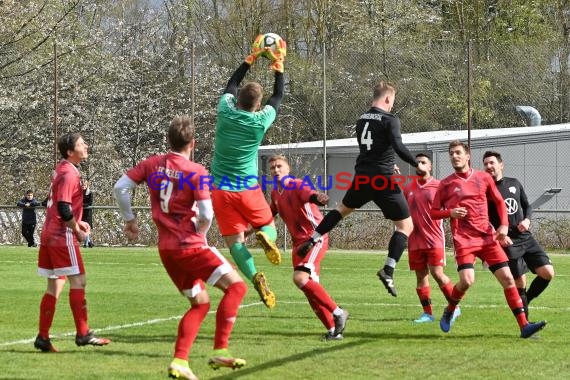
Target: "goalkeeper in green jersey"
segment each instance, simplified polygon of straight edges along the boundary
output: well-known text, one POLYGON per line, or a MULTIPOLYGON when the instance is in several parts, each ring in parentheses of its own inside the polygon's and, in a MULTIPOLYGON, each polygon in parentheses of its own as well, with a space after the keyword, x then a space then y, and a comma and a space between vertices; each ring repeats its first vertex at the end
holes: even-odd
POLYGON ((271 211, 257 182, 258 170, 258 149, 266 132, 274 121, 283 96, 284 82, 283 74, 286 45, 284 40, 278 39, 276 50, 264 49, 260 47, 263 35, 256 37, 251 53, 232 75, 218 103, 214 155, 211 171, 213 178, 212 201, 219 229, 239 269, 254 285, 263 303, 269 308, 275 307, 275 295, 270 289, 265 275, 257 270, 252 256, 245 244, 245 233, 250 225, 256 230, 256 237, 270 262, 277 265, 281 263, 281 255, 275 243, 277 235, 271 211), (270 69, 274 71, 275 79, 273 93, 265 105, 261 104, 263 93, 262 87, 259 83, 251 82, 244 84, 238 92, 238 87, 251 66, 261 55, 271 60, 270 69))

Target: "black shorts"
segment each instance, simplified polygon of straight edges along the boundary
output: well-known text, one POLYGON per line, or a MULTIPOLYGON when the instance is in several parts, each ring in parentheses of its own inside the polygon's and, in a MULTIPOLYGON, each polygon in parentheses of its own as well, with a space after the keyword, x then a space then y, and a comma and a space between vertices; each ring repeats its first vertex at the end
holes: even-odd
POLYGON ((410 215, 407 202, 399 185, 391 183, 390 176, 377 176, 375 177, 367 175, 371 180, 369 183, 356 183, 357 179, 363 177, 363 175, 355 175, 350 188, 343 198, 342 203, 347 207, 357 209, 372 201, 381 209, 385 218, 394 221, 398 221, 408 218, 410 215))
POLYGON ((532 236, 522 241, 516 242, 512 246, 504 248, 509 258, 509 266, 514 278, 520 277, 529 270, 533 273, 535 273, 536 268, 546 265, 550 265, 552 264, 550 259, 538 242, 532 236))

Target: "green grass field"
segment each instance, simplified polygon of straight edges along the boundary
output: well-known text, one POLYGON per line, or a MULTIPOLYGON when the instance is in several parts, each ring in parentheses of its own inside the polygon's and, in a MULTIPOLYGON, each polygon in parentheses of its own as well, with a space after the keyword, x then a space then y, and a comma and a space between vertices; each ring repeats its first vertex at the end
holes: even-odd
MULTIPOLYGON (((478 266, 476 283, 462 303, 463 314, 448 334, 441 333, 438 323, 415 325, 411 322, 422 312, 415 291, 415 276, 407 270, 407 255, 403 257, 395 276, 399 296, 390 297, 374 274, 386 255, 367 252, 330 252, 323 263, 321 281, 336 301, 351 313, 343 341, 324 342, 319 339, 325 331, 310 309, 302 294, 291 282, 290 255, 285 255, 283 266, 274 267, 256 250, 258 267, 266 273, 277 298, 277 307, 270 312, 259 302, 252 285, 243 303, 230 345, 233 353, 247 360, 247 366, 240 370, 222 369, 214 372, 206 364, 212 348, 215 310, 221 292, 211 287, 212 307, 191 353, 191 368, 200 379, 479 379, 567 379, 570 375, 570 300, 566 293, 570 286, 570 255, 552 255, 557 276, 545 293, 531 304, 531 320, 547 319, 548 325, 536 339, 521 340, 516 322, 506 304, 501 287, 490 273, 478 266)), ((76 347, 74 343, 74 326, 65 291, 59 303, 52 330, 53 341, 61 353, 44 355, 33 348, 33 339, 37 333, 38 308, 46 281, 36 275, 37 250, 23 247, 0 247, 0 379, 158 379, 167 377, 166 369, 171 359, 178 319, 186 311, 187 301, 177 293, 163 269, 155 248, 96 248, 83 251, 88 277, 87 295, 90 326, 114 341, 107 347, 76 347)), ((439 320, 444 304, 443 295, 437 290, 432 292, 435 313, 439 320)), ((458 277, 452 265, 447 271, 454 282, 458 277)))

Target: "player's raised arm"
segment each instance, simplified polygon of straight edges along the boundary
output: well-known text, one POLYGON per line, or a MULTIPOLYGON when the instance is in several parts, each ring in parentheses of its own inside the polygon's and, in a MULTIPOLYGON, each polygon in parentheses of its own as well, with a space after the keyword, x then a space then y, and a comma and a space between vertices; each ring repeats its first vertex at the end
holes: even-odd
POLYGON ((284 62, 286 54, 286 42, 282 39, 277 40, 278 46, 275 51, 271 50, 267 50, 265 54, 273 61, 270 65, 270 69, 275 72, 275 78, 273 92, 272 96, 268 100, 267 104, 273 107, 277 113, 284 94, 284 62))
POLYGON ((235 96, 237 95, 238 86, 241 82, 249 69, 254 63, 264 52, 264 50, 260 48, 260 44, 263 37, 263 35, 258 35, 252 45, 252 49, 249 55, 245 58, 243 63, 237 68, 230 78, 223 93, 229 93, 235 96))
POLYGON ((397 155, 412 166, 417 168, 418 164, 415 158, 403 143, 402 141, 400 121, 396 117, 390 122, 390 141, 393 148, 397 155))

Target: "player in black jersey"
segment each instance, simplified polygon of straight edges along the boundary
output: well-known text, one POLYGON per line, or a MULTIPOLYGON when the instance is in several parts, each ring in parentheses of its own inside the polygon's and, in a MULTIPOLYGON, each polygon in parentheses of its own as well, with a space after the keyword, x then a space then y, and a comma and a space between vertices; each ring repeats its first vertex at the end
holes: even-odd
POLYGON ((384 267, 377 272, 378 277, 392 296, 397 296, 393 278, 394 269, 406 246, 408 237, 412 231, 413 225, 405 198, 400 187, 393 178, 395 171, 395 154, 414 167, 424 170, 423 165, 416 162, 415 158, 402 143, 400 124, 399 118, 389 112, 393 109, 396 92, 394 86, 385 82, 380 82, 373 88, 373 101, 370 109, 359 118, 356 125, 356 132, 360 153, 356 160, 355 173, 350 189, 346 193, 340 205, 334 210, 330 211, 316 228, 311 238, 302 245, 299 251, 299 255, 306 255, 320 237, 331 230, 345 217, 353 211, 372 201, 380 208, 386 218, 392 220, 394 227, 394 232, 390 240, 388 248, 388 255, 384 267))
MULTIPOLYGON (((545 290, 554 276, 554 270, 550 259, 535 239, 529 229, 532 210, 523 187, 517 179, 503 176, 504 165, 500 152, 488 151, 483 154, 483 161, 485 169, 494 179, 496 185, 504 200, 508 211, 509 223, 508 235, 505 241, 507 242, 503 247, 509 258, 509 265, 518 290, 524 305, 525 311, 528 317, 528 304, 545 290), (529 269, 537 275, 526 291, 526 273, 529 269)), ((498 218, 494 205, 489 204, 489 214, 491 222, 496 229, 498 225, 498 218)))

